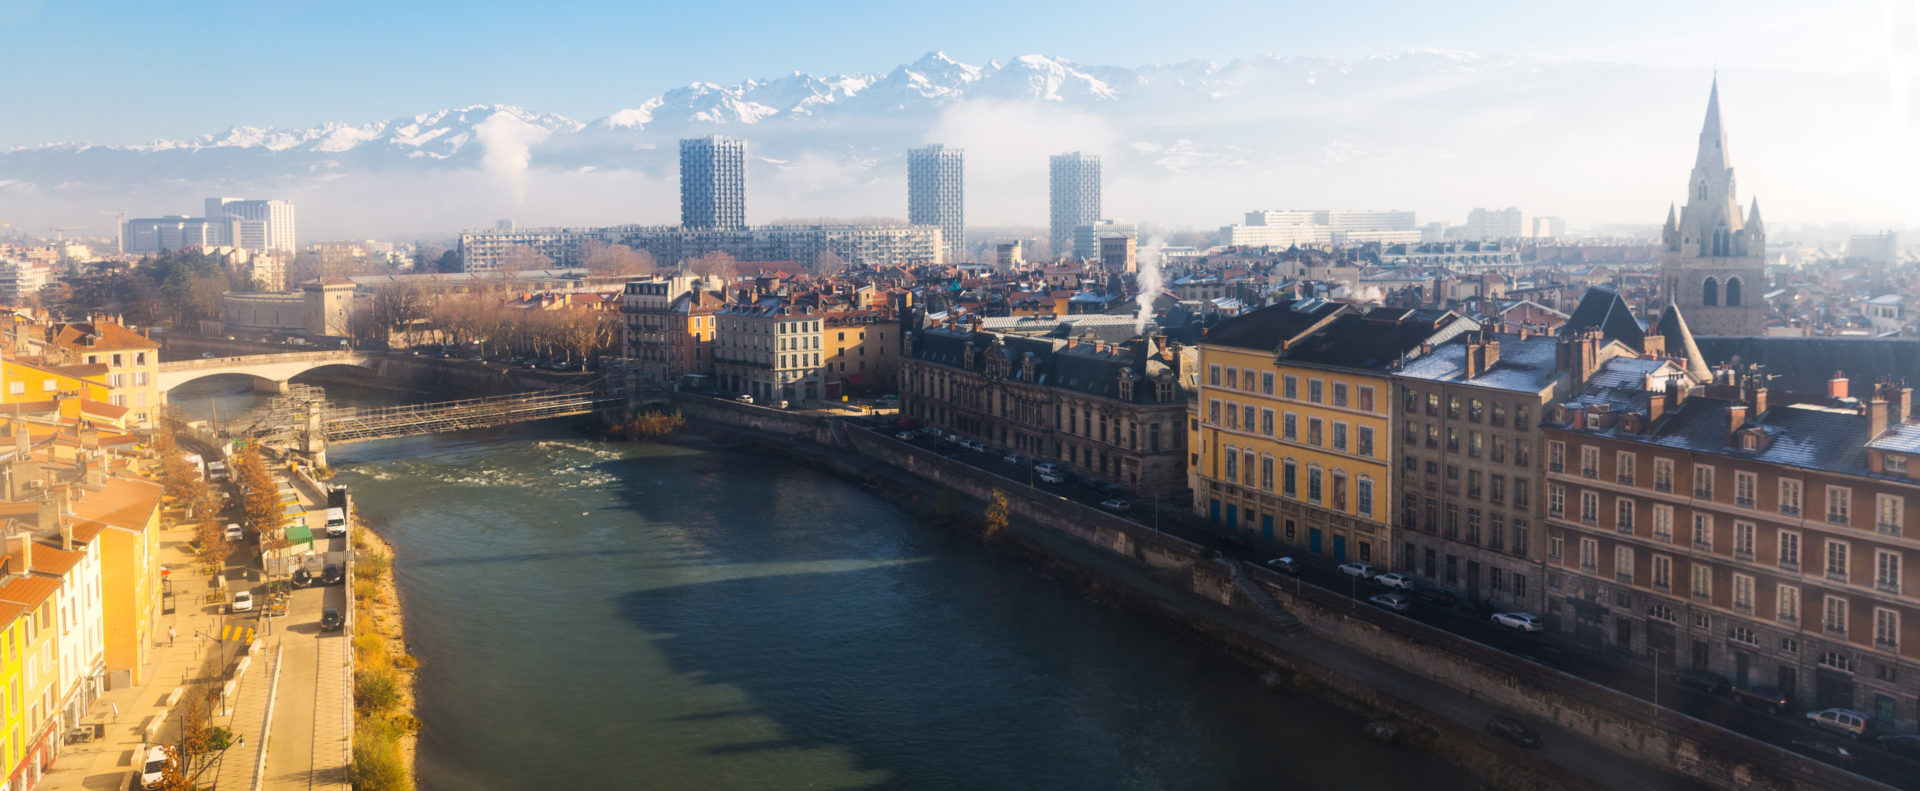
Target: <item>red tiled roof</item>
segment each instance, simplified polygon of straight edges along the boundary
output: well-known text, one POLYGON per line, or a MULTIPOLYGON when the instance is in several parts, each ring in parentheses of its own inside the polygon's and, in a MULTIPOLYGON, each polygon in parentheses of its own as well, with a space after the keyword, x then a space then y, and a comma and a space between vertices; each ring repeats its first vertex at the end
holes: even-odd
POLYGON ((48 600, 59 587, 59 579, 27 576, 9 579, 0 585, 0 601, 17 602, 31 609, 48 600))

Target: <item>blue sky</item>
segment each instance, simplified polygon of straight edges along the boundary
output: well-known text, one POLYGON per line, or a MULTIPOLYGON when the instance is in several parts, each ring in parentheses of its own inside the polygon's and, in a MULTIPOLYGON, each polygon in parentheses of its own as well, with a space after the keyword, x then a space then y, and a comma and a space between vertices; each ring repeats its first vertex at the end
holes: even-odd
MULTIPOLYGON (((729 82, 802 70, 817 74, 883 70, 936 49, 969 64, 1037 52, 1092 64, 1132 65, 1270 53, 1359 57, 1425 47, 1661 65, 1884 74, 1885 7, 1873 1, 1694 3, 1647 0, 1583 4, 1551 2, 1401 3, 1152 2, 1117 0, 1097 3, 699 2, 652 3, 402 2, 351 0, 204 0, 166 3, 0 0, 0 37, 7 41, 9 120, 0 130, 0 148, 59 140, 117 144, 193 136, 243 124, 300 127, 327 121, 365 122, 475 103, 507 103, 583 119, 595 118, 691 81, 729 82)), ((1910 8, 1913 0, 1885 0, 1894 7, 1910 8)))

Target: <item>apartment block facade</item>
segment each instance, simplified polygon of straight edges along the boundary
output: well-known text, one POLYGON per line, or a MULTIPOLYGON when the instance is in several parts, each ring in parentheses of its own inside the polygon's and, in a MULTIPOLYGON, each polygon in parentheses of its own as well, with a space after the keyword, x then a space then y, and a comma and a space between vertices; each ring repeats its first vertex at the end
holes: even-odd
POLYGON ((1651 657, 1662 665, 1711 669, 1741 685, 1776 684, 1807 708, 1853 707, 1886 724, 1913 725, 1916 703, 1920 585, 1903 573, 1917 558, 1920 523, 1904 506, 1920 495, 1920 479, 1908 473, 1908 462, 1920 454, 1920 424, 1912 420, 1910 389, 1889 384, 1876 386, 1868 403, 1847 397, 1845 379, 1837 379, 1826 395, 1769 394, 1762 376, 1719 371, 1703 383, 1671 362, 1619 359, 1608 362, 1595 381, 1550 411, 1545 424, 1550 613, 1560 628, 1585 641, 1651 657))
POLYGON ((1196 512, 1222 529, 1271 545, 1331 558, 1393 566, 1395 482, 1392 450, 1394 371, 1435 343, 1478 325, 1448 312, 1375 309, 1364 313, 1340 303, 1305 299, 1265 307, 1217 324, 1200 344, 1199 374, 1203 377, 1192 417, 1189 462, 1196 512))
POLYGON ((1072 474, 1113 484, 1141 496, 1177 497, 1185 488, 1183 423, 1188 399, 1180 377, 1180 350, 1157 338, 1135 338, 1122 343, 1002 334, 950 324, 911 332, 901 364, 899 385, 903 416, 1060 466, 1072 474))
MULTIPOLYGON (((1567 347, 1578 342, 1545 335, 1469 333, 1409 363, 1395 375, 1398 404, 1394 420, 1399 473, 1398 568, 1473 602, 1493 602, 1504 608, 1545 612, 1544 526, 1540 520, 1544 470, 1538 425, 1548 405, 1563 396, 1570 380, 1567 347)), ((1632 353, 1620 344, 1608 344, 1611 355, 1632 353)))
POLYGON ((690 229, 736 229, 746 227, 746 141, 719 135, 680 140, 681 226, 690 229))
POLYGON ((953 263, 962 260, 964 251, 964 152, 960 149, 935 144, 908 151, 908 221, 913 224, 940 227, 946 260, 953 263))

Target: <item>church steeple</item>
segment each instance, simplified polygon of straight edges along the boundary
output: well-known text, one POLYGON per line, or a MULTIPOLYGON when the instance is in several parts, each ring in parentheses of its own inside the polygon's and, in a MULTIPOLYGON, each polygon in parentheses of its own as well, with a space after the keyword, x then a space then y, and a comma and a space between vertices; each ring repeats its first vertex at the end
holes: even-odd
POLYGON ((1711 89, 1705 118, 1700 134, 1696 163, 1690 175, 1689 199, 1681 215, 1683 252, 1704 257, 1740 256, 1733 242, 1744 223, 1738 206, 1733 172, 1728 155, 1718 98, 1717 76, 1711 89))
POLYGON ((1717 89, 1717 74, 1712 85, 1707 109, 1700 136, 1699 149, 1696 161, 1696 168, 1707 168, 1711 170, 1724 170, 1730 168, 1725 145, 1725 134, 1722 124, 1717 89))
POLYGON ((1749 216, 1746 223, 1746 227, 1754 234, 1764 234, 1764 227, 1761 218, 1760 208, 1756 197, 1751 201, 1749 216))

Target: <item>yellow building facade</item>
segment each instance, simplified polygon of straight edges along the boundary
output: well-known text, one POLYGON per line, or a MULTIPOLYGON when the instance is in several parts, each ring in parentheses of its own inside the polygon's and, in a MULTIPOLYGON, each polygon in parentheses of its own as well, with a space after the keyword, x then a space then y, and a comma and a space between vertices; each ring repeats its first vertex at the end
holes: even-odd
POLYGON ((1391 372, 1407 354, 1416 354, 1433 327, 1454 324, 1453 314, 1404 316, 1398 321, 1316 299, 1267 307, 1217 325, 1200 344, 1199 393, 1190 422, 1190 481, 1195 493, 1195 511, 1212 524, 1255 542, 1343 562, 1357 561, 1390 568, 1395 473, 1390 442, 1393 412, 1391 372))

